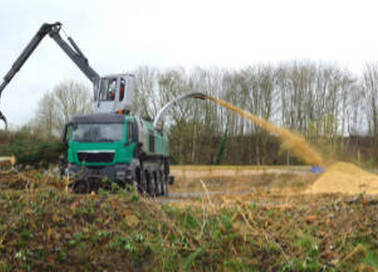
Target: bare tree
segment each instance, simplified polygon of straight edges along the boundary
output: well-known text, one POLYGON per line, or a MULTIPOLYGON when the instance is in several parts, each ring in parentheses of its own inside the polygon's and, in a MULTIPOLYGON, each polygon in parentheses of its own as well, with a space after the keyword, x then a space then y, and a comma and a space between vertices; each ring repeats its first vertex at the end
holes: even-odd
POLYGON ((51 92, 47 92, 41 99, 38 105, 38 106, 35 118, 31 121, 31 126, 33 130, 38 131, 45 136, 49 137, 55 134, 56 113, 55 107, 54 104, 54 98, 51 92))
POLYGON ((147 66, 141 66, 134 72, 136 80, 135 97, 134 99, 135 103, 133 107, 132 112, 133 112, 140 116, 148 119, 152 119, 157 113, 161 105, 157 81, 158 81, 158 70, 155 68, 151 68, 147 66))
POLYGON ((91 113, 93 110, 93 101, 88 87, 82 84, 72 81, 67 81, 59 84, 51 91, 45 94, 40 101, 37 110, 35 120, 32 122, 35 129, 42 128, 42 132, 47 136, 55 135, 59 135, 65 123, 69 121, 72 115, 91 113))
POLYGON ((363 86, 365 94, 365 101, 368 124, 369 134, 377 139, 378 135, 378 66, 373 64, 367 64, 364 71, 363 80, 363 86))

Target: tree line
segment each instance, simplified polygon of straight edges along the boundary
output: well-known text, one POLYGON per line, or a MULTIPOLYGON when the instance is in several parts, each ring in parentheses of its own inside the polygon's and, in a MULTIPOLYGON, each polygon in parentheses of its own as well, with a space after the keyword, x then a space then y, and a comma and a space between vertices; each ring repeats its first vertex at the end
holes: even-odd
MULTIPOLYGON (((190 69, 180 67, 161 69, 145 66, 140 67, 133 72, 136 78, 136 86, 133 113, 148 119, 153 119, 161 107, 179 95, 190 92, 200 92, 220 98, 254 114, 269 120, 278 126, 284 127, 303 135, 310 143, 325 153, 339 159, 353 158, 368 161, 372 164, 378 164, 378 64, 367 64, 361 74, 357 75, 338 66, 307 62, 290 62, 277 65, 255 65, 238 69, 228 69, 215 67, 206 69, 198 67, 190 69)), ((209 101, 188 100, 177 104, 170 111, 164 120, 164 128, 170 139, 172 161, 181 164, 300 164, 301 160, 292 156, 289 152, 282 150, 275 136, 237 115, 209 101)), ((42 132, 47 137, 56 136, 72 114, 87 113, 93 111, 91 91, 83 84, 72 82, 64 82, 58 85, 41 99, 35 118, 28 124, 29 130, 42 132)))

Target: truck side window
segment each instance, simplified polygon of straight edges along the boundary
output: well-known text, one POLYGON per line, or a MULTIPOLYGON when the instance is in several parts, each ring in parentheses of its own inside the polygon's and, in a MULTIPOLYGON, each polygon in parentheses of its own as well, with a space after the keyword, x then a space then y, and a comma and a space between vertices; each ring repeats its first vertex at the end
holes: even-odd
POLYGON ((120 88, 119 101, 122 101, 124 97, 125 93, 125 87, 126 83, 124 78, 121 78, 120 81, 120 88))
POLYGON ((109 84, 107 92, 107 100, 110 101, 114 101, 115 97, 116 87, 117 83, 116 79, 112 79, 109 84))

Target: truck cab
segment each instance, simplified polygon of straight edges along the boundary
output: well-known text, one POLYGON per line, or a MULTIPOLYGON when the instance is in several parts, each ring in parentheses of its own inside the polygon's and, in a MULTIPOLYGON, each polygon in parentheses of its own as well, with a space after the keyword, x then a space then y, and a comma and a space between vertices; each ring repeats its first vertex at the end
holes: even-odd
POLYGON ((96 82, 94 87, 95 93, 95 112, 116 112, 121 109, 121 110, 130 111, 132 106, 134 102, 134 83, 135 79, 133 74, 113 74, 102 77, 96 82))

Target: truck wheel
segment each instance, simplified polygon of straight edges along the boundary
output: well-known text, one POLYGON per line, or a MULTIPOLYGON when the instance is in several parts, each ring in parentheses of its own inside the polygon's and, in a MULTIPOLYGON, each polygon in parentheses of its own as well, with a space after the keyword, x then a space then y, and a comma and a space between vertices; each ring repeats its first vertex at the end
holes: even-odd
POLYGON ((163 195, 163 196, 168 197, 168 182, 166 177, 164 177, 162 181, 163 195))
POLYGON ((160 169, 157 173, 157 183, 158 191, 158 195, 162 195, 164 194, 163 181, 163 174, 161 170, 160 169))
POLYGON ((149 178, 148 171, 144 171, 142 180, 141 191, 142 193, 146 193, 147 195, 148 191, 149 183, 149 178))
POLYGON ((155 188, 154 193, 155 196, 159 196, 160 194, 160 188, 158 179, 158 175, 156 171, 153 171, 152 175, 153 179, 154 187, 155 188))
POLYGON ((87 181, 83 180, 80 180, 78 181, 74 184, 73 189, 74 193, 84 194, 89 193, 89 185, 87 181))
POLYGON ((137 167, 139 168, 136 168, 136 175, 137 187, 139 192, 142 193, 145 191, 146 185, 145 176, 142 166, 141 168, 137 167))
POLYGON ((147 184, 147 192, 150 196, 154 196, 155 194, 155 183, 153 177, 153 175, 149 172, 147 171, 145 172, 147 184))

